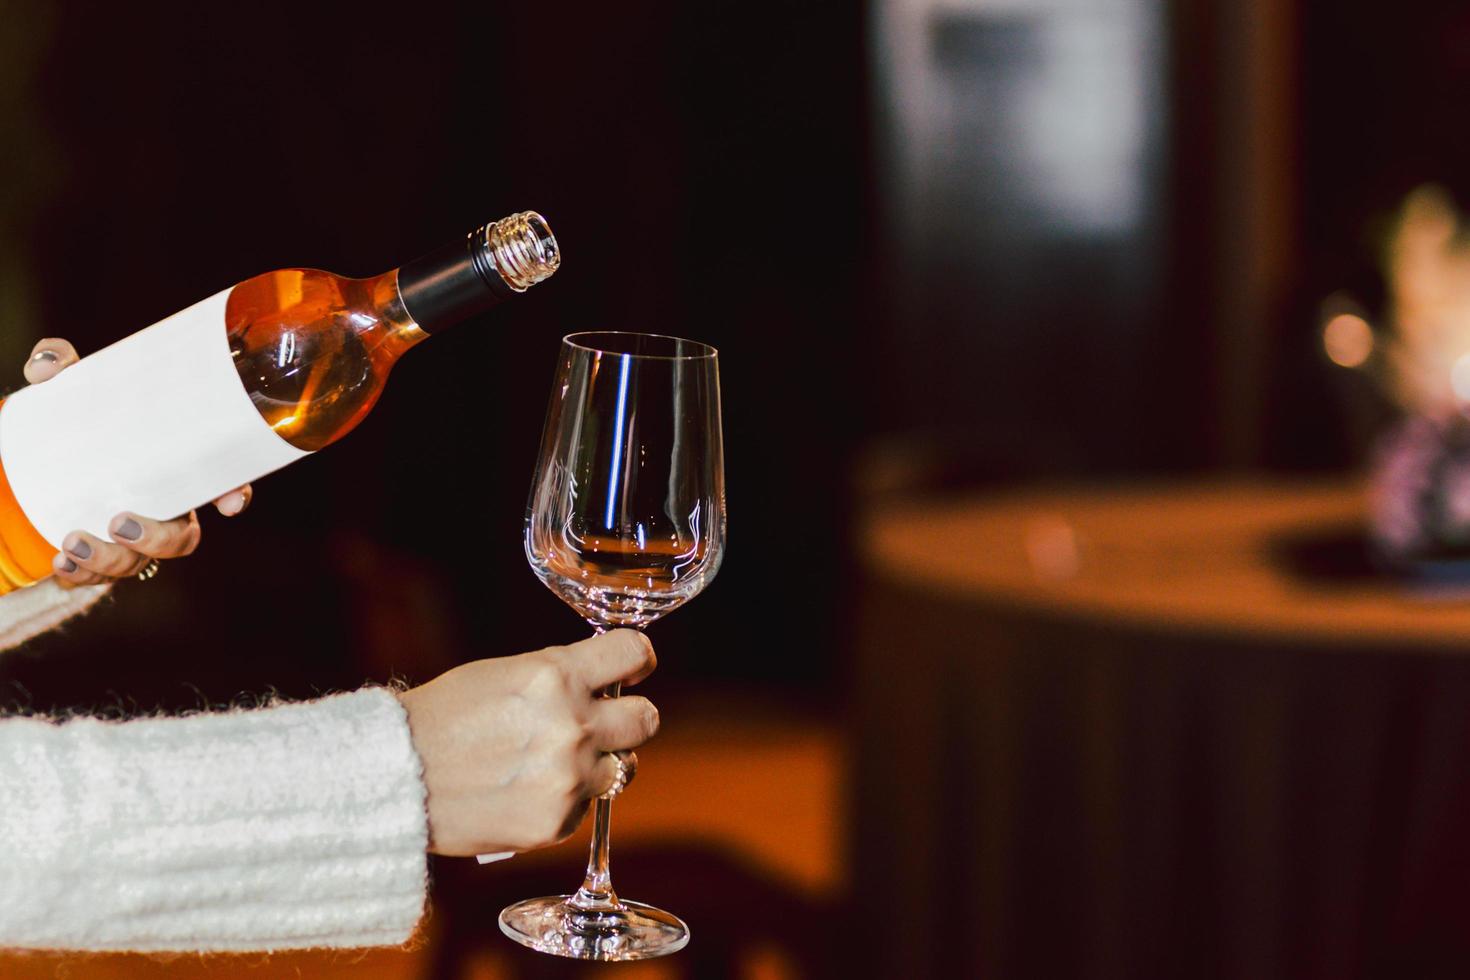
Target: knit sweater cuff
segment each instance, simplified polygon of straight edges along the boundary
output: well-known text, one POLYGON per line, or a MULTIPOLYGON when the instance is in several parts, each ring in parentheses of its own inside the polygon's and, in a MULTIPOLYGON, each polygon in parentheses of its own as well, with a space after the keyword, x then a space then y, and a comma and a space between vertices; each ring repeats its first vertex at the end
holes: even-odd
POLYGON ((119 722, 80 718, 61 724, 22 717, 0 722, 0 946, 105 950, 256 950, 401 944, 410 937, 423 911, 426 881, 427 818, 420 763, 412 745, 405 712, 392 692, 367 689, 310 702, 254 710, 119 722))
POLYGON ((12 648, 39 634, 55 627, 64 621, 85 611, 109 592, 111 584, 68 587, 64 589, 54 577, 0 596, 0 650, 12 648))

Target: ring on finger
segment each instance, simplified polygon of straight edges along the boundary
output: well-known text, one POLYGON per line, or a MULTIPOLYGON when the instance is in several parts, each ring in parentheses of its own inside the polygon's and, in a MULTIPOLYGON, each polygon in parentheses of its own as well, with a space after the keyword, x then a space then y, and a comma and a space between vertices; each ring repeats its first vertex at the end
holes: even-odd
POLYGON ((158 572, 161 566, 158 558, 151 558, 136 574, 137 579, 141 581, 147 581, 154 577, 158 572))
POLYGON ((616 767, 613 783, 604 793, 600 794, 599 799, 612 800, 623 792, 631 782, 636 774, 637 768, 637 756, 632 750, 620 750, 609 754, 614 760, 616 767))

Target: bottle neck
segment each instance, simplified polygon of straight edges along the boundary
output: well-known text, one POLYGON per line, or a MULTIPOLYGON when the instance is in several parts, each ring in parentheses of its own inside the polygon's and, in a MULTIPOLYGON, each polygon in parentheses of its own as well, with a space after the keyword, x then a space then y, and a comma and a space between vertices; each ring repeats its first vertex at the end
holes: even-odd
POLYGON ((534 212, 523 212, 482 226, 469 234, 463 241, 451 243, 399 268, 396 279, 401 300, 410 318, 430 334, 492 307, 552 275, 560 264, 560 250, 544 219, 534 212))

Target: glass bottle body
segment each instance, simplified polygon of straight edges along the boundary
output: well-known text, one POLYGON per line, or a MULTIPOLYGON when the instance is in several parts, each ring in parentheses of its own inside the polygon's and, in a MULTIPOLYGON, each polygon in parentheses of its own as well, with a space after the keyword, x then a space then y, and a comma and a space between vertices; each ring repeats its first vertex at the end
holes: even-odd
POLYGON ((226 324, 231 356, 242 385, 258 412, 276 434, 300 450, 316 452, 355 429, 376 404, 391 368, 404 351, 429 336, 409 316, 398 292, 397 270, 369 279, 353 280, 317 270, 289 269, 265 273, 234 287, 226 306, 226 324))
MULTIPOLYGON (((370 279, 354 280, 318 270, 286 269, 263 274, 234 286, 225 302, 224 324, 199 323, 193 329, 226 331, 229 355, 240 382, 259 416, 276 436, 301 452, 313 452, 339 439, 361 423, 376 402, 392 366, 403 352, 428 335, 409 317, 398 294, 397 270, 370 279)), ((57 547, 40 532, 18 500, 0 456, 0 594, 35 583, 50 574, 57 547)), ((167 379, 155 379, 155 385, 166 385, 167 379)))
POLYGON ((0 595, 45 578, 64 535, 79 528, 105 538, 111 517, 125 510, 167 520, 341 439, 371 411, 397 358, 433 331, 487 309, 551 276, 560 265, 560 250, 543 217, 527 210, 482 226, 464 237, 391 272, 356 280, 313 269, 279 269, 244 281, 83 359, 49 381, 14 393, 0 410, 0 595))

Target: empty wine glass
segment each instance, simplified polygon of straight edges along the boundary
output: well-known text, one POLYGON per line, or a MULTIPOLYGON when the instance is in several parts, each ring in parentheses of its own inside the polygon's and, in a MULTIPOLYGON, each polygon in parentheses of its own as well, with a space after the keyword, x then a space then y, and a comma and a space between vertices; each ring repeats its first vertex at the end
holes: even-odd
MULTIPOLYGON (((600 632, 616 627, 642 628, 695 596, 713 579, 722 560, 726 523, 717 351, 701 343, 665 336, 613 332, 574 334, 564 338, 530 493, 524 535, 526 555, 538 578, 600 632)), ((584 883, 575 894, 527 900, 506 908, 499 917, 502 931, 523 945, 551 954, 591 960, 635 960, 673 953, 688 943, 689 928, 676 916, 647 905, 620 899, 612 888, 609 866, 609 799, 595 803, 592 845, 584 883)), ((614 697, 620 692, 615 684, 604 695, 614 697)))

